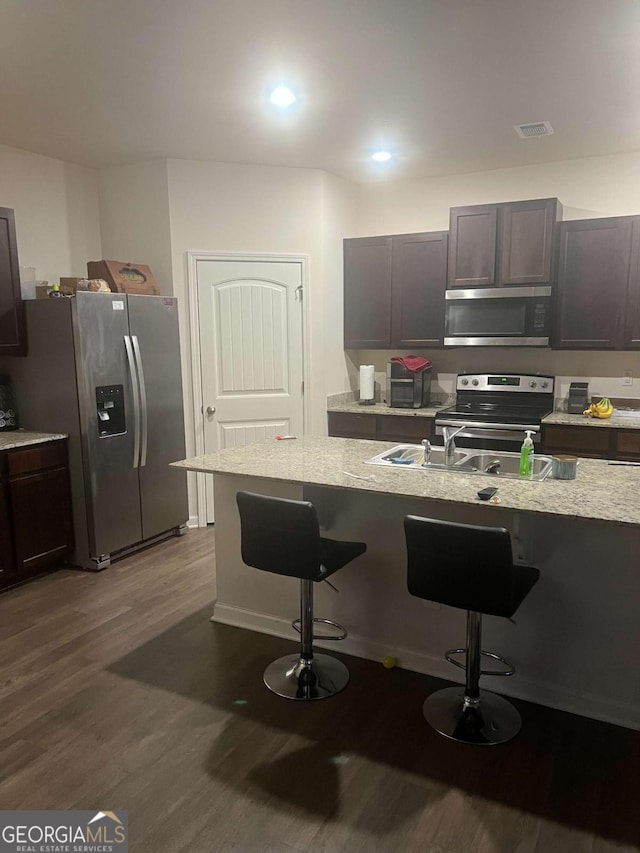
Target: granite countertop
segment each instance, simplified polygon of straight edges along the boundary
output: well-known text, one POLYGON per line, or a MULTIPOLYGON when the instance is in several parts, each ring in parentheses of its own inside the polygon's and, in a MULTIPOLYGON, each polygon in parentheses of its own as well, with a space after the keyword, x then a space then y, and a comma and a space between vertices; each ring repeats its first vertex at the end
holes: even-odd
POLYGON ((333 405, 329 405, 327 411, 330 412, 335 412, 371 415, 395 415, 411 417, 421 417, 434 418, 439 411, 446 407, 446 403, 431 405, 427 407, 417 409, 390 407, 385 403, 377 402, 371 405, 361 405, 356 401, 333 405))
MULTIPOLYGON (((590 418, 580 414, 570 414, 566 412, 554 412, 544 418, 542 423, 547 424, 630 429, 640 429, 640 409, 636 415, 622 415, 615 409, 613 415, 607 419, 590 418)), ((407 417, 420 417, 433 418, 449 404, 445 403, 438 404, 418 409, 392 408, 385 403, 377 402, 372 405, 364 406, 355 401, 338 404, 328 404, 327 412, 340 412, 356 414, 387 415, 393 415, 407 417)))
POLYGON ((195 471, 229 474, 390 495, 417 497, 438 501, 483 506, 489 513, 504 510, 594 520, 640 527, 640 467, 608 466, 607 460, 583 459, 579 461, 577 479, 570 481, 548 480, 536 482, 446 471, 386 468, 364 464, 366 460, 392 447, 395 443, 324 437, 303 437, 295 440, 279 441, 269 440, 176 462, 173 466, 195 471), (501 505, 481 504, 476 491, 489 485, 499 487, 501 505))
POLYGON ((0 451, 8 450, 47 442, 57 440, 62 440, 69 437, 65 434, 38 432, 19 429, 6 432, 0 432, 0 451))
POLYGON ((542 424, 550 424, 595 427, 601 427, 631 429, 640 429, 640 410, 635 414, 620 414, 618 410, 614 409, 614 412, 610 418, 605 419, 593 418, 585 416, 581 414, 570 414, 566 412, 554 412, 543 419, 542 424))

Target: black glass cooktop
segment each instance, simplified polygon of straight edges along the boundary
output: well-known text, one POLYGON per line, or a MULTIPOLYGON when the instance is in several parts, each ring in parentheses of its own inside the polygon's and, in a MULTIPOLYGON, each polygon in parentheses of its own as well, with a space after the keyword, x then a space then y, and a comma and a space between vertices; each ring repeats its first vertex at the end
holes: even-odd
POLYGON ((460 403, 440 411, 437 416, 453 420, 472 420, 480 422, 493 423, 539 424, 543 417, 550 413, 551 409, 542 409, 535 407, 516 405, 476 402, 460 403))

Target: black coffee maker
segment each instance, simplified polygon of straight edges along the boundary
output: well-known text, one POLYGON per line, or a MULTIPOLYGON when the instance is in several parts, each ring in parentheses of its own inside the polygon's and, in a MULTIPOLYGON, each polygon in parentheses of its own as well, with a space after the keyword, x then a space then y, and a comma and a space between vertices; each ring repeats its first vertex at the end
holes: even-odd
POLYGON ((10 379, 6 374, 0 374, 0 431, 8 431, 18 429, 18 420, 10 379))
POLYGON ((395 362, 389 362, 387 366, 387 402, 390 407, 399 408, 417 408, 429 406, 430 401, 431 377, 431 366, 419 371, 412 371, 402 364, 395 362))
POLYGON ((585 382, 572 382, 570 385, 567 408, 568 413, 581 414, 589 406, 591 401, 589 391, 589 385, 585 382))

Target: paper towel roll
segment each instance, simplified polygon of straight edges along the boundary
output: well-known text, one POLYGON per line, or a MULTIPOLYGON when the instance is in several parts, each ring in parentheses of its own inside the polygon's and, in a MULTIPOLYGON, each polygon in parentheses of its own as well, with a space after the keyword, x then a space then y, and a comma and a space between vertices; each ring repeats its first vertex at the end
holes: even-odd
POLYGON ((359 369, 359 378, 360 400, 374 400, 374 365, 361 365, 359 369))

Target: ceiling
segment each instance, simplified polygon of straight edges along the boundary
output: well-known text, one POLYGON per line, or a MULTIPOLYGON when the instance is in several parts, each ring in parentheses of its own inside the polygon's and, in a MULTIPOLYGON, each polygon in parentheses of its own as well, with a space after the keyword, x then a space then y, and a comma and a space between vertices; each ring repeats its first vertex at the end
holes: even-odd
POLYGON ((94 167, 165 157, 323 169, 357 182, 458 173, 640 150, 640 2, 631 0, 0 0, 0 143, 94 167), (274 109, 265 97, 270 85, 286 80, 300 94, 296 106, 287 113, 274 109), (549 120, 556 133, 546 138, 518 139, 513 124, 549 120), (377 147, 386 147, 395 154, 389 164, 373 164, 368 155, 377 147))

